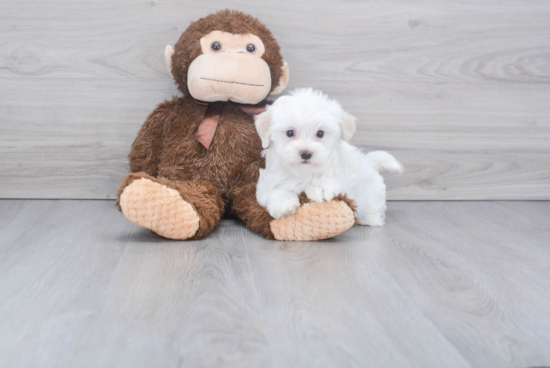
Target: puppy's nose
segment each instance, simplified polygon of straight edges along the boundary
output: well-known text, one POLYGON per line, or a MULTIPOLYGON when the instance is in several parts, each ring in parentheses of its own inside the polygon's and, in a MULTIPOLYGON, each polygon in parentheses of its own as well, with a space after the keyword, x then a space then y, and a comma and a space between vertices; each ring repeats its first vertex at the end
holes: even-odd
POLYGON ((301 150, 300 155, 303 160, 308 160, 312 157, 312 153, 309 151, 302 151, 301 150))

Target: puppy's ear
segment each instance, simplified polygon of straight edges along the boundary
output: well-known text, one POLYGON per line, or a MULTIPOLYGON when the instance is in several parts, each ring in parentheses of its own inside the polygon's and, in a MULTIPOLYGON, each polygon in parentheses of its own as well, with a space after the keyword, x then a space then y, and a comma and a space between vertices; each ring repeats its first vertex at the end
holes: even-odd
POLYGON ((349 141, 352 137, 356 131, 356 118, 348 113, 344 113, 342 117, 340 122, 342 131, 342 135, 344 139, 344 140, 349 141))
POLYGON ((270 141, 269 126, 270 120, 269 113, 267 111, 255 116, 255 126, 259 136, 262 142, 262 147, 265 149, 269 147, 270 141))

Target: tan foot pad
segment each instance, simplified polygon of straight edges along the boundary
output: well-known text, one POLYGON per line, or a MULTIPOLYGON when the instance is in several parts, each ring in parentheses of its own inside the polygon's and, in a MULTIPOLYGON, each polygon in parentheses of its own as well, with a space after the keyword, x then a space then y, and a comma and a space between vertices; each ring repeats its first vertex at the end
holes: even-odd
POLYGON ((316 203, 310 202, 302 205, 295 214, 274 220, 269 224, 276 240, 297 241, 307 241, 331 238, 340 234, 352 227, 355 222, 353 210, 347 204, 342 201, 333 200, 328 202, 316 203))
POLYGON ((171 239, 187 239, 195 235, 199 227, 199 217, 193 208, 188 202, 184 201, 176 190, 144 178, 142 178, 134 181, 125 188, 120 198, 120 206, 125 217, 136 224, 149 229, 162 236, 171 239))

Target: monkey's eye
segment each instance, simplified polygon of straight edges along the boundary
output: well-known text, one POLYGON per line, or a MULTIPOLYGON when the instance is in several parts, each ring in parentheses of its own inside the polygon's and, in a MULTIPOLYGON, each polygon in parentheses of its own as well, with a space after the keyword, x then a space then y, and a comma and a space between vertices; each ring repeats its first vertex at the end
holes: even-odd
POLYGON ((214 51, 219 51, 221 48, 221 44, 218 42, 213 42, 211 45, 211 49, 214 51))
POLYGON ((256 49, 254 45, 252 44, 248 44, 246 47, 246 48, 249 53, 254 53, 256 49))
POLYGON ((293 130, 288 130, 286 133, 287 137, 294 137, 295 135, 295 131, 293 130))
POLYGON ((320 130, 316 133, 316 136, 319 138, 323 138, 324 136, 324 131, 320 130))

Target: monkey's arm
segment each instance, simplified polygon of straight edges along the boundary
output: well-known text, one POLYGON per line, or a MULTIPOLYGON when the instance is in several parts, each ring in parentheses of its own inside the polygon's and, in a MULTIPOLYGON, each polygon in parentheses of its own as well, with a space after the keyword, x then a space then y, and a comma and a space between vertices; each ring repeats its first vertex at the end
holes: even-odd
POLYGON ((169 119, 172 112, 170 108, 165 104, 161 104, 149 115, 139 131, 137 136, 131 147, 129 156, 130 164, 130 171, 133 173, 144 172, 154 177, 158 175, 158 161, 162 148, 164 124, 169 119))

